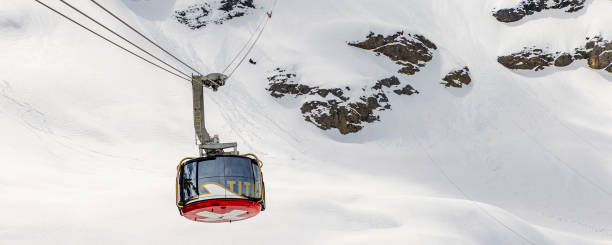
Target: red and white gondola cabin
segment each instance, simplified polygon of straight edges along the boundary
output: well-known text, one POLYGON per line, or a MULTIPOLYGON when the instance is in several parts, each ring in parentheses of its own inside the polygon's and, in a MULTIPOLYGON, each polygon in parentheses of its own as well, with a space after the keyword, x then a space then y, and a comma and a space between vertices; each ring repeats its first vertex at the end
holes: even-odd
POLYGON ((181 215, 192 221, 212 223, 232 222, 247 219, 255 216, 265 209, 265 190, 261 168, 261 162, 257 159, 250 158, 245 156, 229 155, 216 155, 192 159, 188 158, 183 160, 177 168, 176 191, 177 206, 181 215))

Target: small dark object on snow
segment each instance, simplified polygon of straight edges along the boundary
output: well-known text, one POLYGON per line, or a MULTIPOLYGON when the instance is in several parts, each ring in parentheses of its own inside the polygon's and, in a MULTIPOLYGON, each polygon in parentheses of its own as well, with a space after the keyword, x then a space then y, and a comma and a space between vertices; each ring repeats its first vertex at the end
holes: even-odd
POLYGON ((252 59, 249 59, 249 63, 254 64, 252 65, 256 65, 258 63, 252 59))

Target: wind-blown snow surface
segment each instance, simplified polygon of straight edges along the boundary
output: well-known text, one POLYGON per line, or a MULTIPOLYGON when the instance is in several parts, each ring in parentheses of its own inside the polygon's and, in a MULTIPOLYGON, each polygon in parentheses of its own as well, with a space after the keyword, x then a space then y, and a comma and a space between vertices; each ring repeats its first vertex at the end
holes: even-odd
MULTIPOLYGON (((227 141, 237 141, 242 152, 255 152, 263 159, 269 208, 255 219, 229 224, 203 224, 190 222, 179 216, 174 203, 175 166, 180 158, 194 154, 190 85, 114 48, 31 1, 2 0, 0 8, 0 244, 184 244, 197 242, 232 244, 530 244, 612 244, 612 197, 603 192, 612 193, 612 80, 609 74, 577 66, 554 73, 518 73, 503 68, 495 58, 529 45, 547 46, 554 50, 569 50, 582 44, 586 36, 612 37, 612 1, 589 0, 585 9, 573 14, 543 13, 525 18, 518 24, 501 24, 491 16, 491 10, 515 5, 516 1, 318 0, 280 0, 273 17, 253 55, 258 65, 245 64, 225 87, 215 94, 207 93, 208 127, 227 141), (440 47, 431 63, 416 76, 399 76, 422 93, 411 97, 391 96, 392 111, 383 112, 382 120, 353 135, 342 136, 335 131, 323 131, 304 121, 299 113, 299 103, 288 100, 275 101, 265 90, 267 72, 279 66, 290 66, 306 81, 320 86, 365 85, 393 74, 400 68, 384 57, 346 45, 347 41, 361 40, 370 32, 389 34, 402 30, 422 34, 440 47), (446 89, 438 83, 447 72, 461 65, 469 65, 473 82, 468 90, 446 89), (469 201, 442 174, 446 175, 478 204, 469 201), (506 228, 491 217, 501 220, 506 228)), ((102 3, 177 54, 208 73, 222 70, 253 31, 264 11, 194 31, 176 22, 171 13, 199 1, 117 0, 102 3)), ((86 1, 70 1, 133 39, 138 38, 86 1)), ((68 12, 58 1, 47 1, 51 5, 68 12)), ((273 1, 255 2, 269 7, 273 1)))

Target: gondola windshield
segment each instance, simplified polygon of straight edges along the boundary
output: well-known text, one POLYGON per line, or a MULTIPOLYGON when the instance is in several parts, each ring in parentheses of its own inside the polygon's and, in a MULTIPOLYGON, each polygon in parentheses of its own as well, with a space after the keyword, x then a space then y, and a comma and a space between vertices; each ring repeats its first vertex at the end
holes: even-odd
POLYGON ((184 164, 180 170, 181 202, 184 205, 194 202, 203 200, 235 198, 238 199, 246 199, 258 201, 262 199, 262 194, 261 190, 263 185, 259 166, 256 161, 250 158, 238 156, 216 156, 204 158, 196 159, 184 164))

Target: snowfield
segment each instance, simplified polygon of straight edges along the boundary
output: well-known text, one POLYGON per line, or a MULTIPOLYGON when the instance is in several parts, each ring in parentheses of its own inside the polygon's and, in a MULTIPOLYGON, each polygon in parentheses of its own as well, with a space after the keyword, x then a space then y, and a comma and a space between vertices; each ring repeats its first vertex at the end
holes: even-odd
MULTIPOLYGON (((263 160, 268 209, 250 220, 227 224, 192 223, 179 215, 174 202, 175 167, 182 157, 195 155, 190 84, 145 63, 86 32, 32 1, 2 0, 0 4, 0 244, 407 244, 424 245, 471 244, 612 245, 612 74, 590 69, 581 61, 564 68, 535 73, 510 71, 495 61, 499 57, 533 45, 567 52, 583 44, 586 37, 612 38, 612 0, 587 0, 585 8, 573 14, 551 9, 510 24, 500 23, 492 15, 493 10, 517 5, 518 0, 425 1, 411 0, 279 0, 272 19, 251 56, 258 65, 244 64, 219 92, 206 91, 207 127, 223 141, 238 141, 239 151, 256 153, 263 160), (267 90, 267 77, 276 67, 288 67, 310 85, 323 87, 366 86, 394 74, 419 91, 419 95, 389 97, 392 110, 381 112, 381 119, 355 134, 342 135, 336 130, 323 131, 302 119, 299 98, 274 99, 267 90), (424 35, 438 46, 432 61, 413 77, 396 73, 400 66, 385 57, 346 45, 363 39, 371 32, 387 35, 400 31, 424 35), (466 88, 446 88, 439 83, 446 73, 468 65, 473 83, 466 88)), ((173 13, 204 0, 116 0, 99 2, 205 73, 223 70, 253 32, 273 0, 255 0, 256 9, 242 17, 194 30, 176 21, 173 13)), ((68 1, 156 54, 163 55, 88 1, 68 1)), ((111 35, 55 0, 44 1, 102 33, 111 35)))

